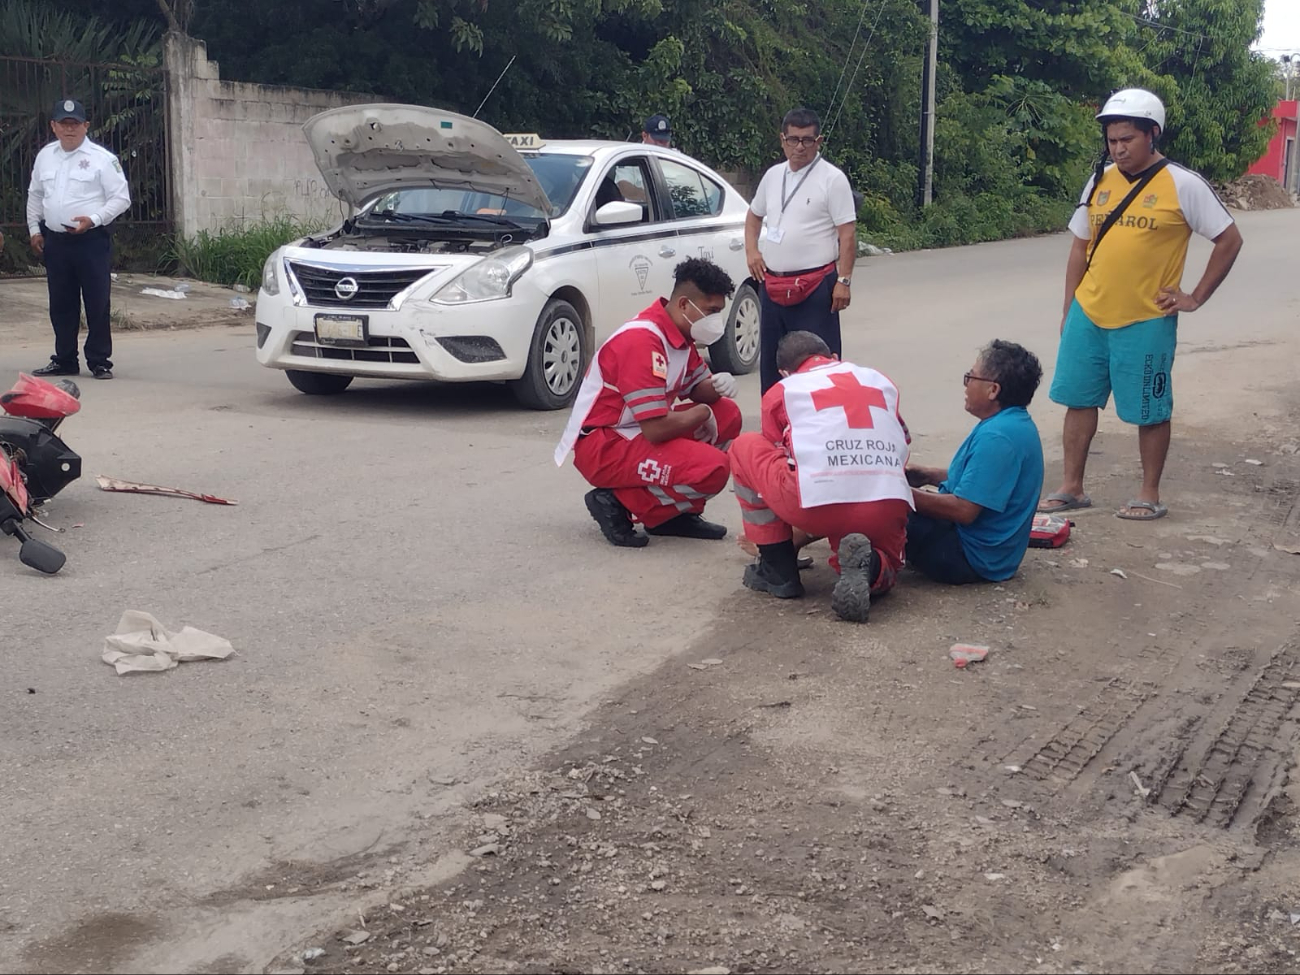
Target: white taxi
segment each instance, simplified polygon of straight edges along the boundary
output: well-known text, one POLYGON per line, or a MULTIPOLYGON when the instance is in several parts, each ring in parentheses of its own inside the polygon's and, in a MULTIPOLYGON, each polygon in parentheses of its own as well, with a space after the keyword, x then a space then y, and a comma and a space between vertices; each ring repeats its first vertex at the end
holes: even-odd
POLYGON ((310 395, 340 393, 356 378, 508 382, 521 405, 536 409, 560 409, 572 402, 597 342, 671 288, 674 265, 699 255, 722 265, 737 283, 725 336, 708 349, 715 370, 741 374, 753 370, 759 354, 759 302, 744 259, 745 199, 716 172, 675 150, 642 144, 507 137, 482 121, 431 108, 377 103, 331 110, 311 118, 303 127, 330 192, 356 211, 336 229, 281 246, 266 262, 256 308, 256 355, 260 364, 285 371, 294 387, 310 395))

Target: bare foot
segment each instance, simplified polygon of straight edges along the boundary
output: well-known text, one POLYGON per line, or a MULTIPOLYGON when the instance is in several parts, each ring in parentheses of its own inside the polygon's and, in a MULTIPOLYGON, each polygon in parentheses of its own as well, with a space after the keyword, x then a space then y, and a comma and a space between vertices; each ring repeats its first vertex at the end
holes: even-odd
POLYGON ((737 544, 740 549, 750 556, 756 558, 759 556, 758 546, 742 534, 737 539, 737 544))

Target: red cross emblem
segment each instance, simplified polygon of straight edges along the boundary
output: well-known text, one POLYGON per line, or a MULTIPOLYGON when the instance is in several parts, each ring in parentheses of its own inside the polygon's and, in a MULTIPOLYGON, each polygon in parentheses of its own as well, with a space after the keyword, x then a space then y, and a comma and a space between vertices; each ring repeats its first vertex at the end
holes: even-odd
POLYGON ((817 412, 839 406, 844 409, 848 426, 853 429, 874 429, 870 407, 887 408, 885 396, 880 389, 863 385, 852 373, 837 373, 830 377, 833 388, 816 390, 811 393, 812 401, 817 412))

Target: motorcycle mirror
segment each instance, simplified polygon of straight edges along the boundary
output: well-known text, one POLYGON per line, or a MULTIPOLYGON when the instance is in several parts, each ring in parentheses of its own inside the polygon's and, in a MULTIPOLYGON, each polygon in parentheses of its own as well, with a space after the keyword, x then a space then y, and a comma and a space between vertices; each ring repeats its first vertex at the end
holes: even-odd
POLYGON ((45 542, 32 538, 27 538, 21 545, 19 556, 22 563, 40 572, 51 575, 56 573, 65 565, 67 555, 45 542))

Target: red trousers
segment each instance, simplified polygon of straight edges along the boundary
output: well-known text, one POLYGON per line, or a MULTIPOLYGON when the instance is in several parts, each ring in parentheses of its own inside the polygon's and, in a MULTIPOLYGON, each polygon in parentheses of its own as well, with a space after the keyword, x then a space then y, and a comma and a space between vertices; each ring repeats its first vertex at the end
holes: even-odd
POLYGON ((730 449, 734 490, 739 500, 746 536, 757 545, 773 544, 791 539, 793 527, 813 535, 827 537, 832 547, 831 565, 838 572, 838 548, 843 535, 860 532, 870 539, 881 560, 881 572, 871 591, 882 592, 892 588, 897 572, 903 567, 907 520, 911 509, 905 501, 894 499, 855 503, 843 503, 804 508, 800 505, 796 471, 790 467, 785 452, 757 432, 739 435, 730 449))
MULTIPOLYGON (((574 450, 574 466, 596 488, 610 488, 635 519, 650 529, 684 513, 701 514, 707 500, 725 489, 731 470, 725 446, 739 434, 742 423, 741 411, 732 399, 724 398, 711 405, 718 433, 706 441, 684 437, 653 445, 642 434, 629 441, 611 428, 599 428, 577 440, 574 450)), ((693 408, 697 404, 683 403, 674 407, 675 411, 693 408)))

